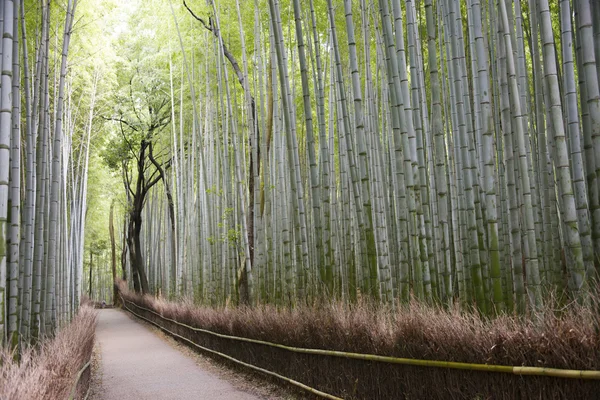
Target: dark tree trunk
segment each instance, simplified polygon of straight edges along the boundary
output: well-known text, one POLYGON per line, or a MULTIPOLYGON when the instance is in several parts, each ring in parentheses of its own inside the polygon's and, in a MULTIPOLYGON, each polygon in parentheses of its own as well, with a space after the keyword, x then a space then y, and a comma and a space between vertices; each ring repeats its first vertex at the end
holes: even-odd
POLYGON ((131 268, 134 281, 134 290, 138 293, 149 294, 149 287, 143 261, 140 237, 142 221, 141 212, 136 212, 136 210, 132 210, 130 214, 130 219, 128 231, 128 244, 131 268))
POLYGON ((122 278, 125 282, 127 279, 127 272, 126 268, 127 258, 127 250, 128 246, 127 241, 127 222, 125 221, 124 220, 123 229, 122 247, 121 258, 122 278))
POLYGON ((129 253, 129 261, 131 269, 131 273, 133 281, 134 291, 137 293, 141 293, 141 287, 137 263, 138 258, 136 254, 136 248, 134 242, 135 231, 133 219, 130 213, 129 219, 127 235, 127 246, 129 253))
MULTIPOLYGON (((149 124, 142 128, 137 124, 133 124, 122 118, 115 119, 121 124, 121 130, 124 135, 123 124, 134 132, 142 134, 139 149, 134 151, 131 143, 128 141, 128 146, 135 159, 135 164, 130 172, 129 162, 132 158, 122 159, 122 177, 129 207, 126 234, 126 239, 134 289, 137 293, 150 294, 148 279, 146 274, 140 237, 142 226, 142 214, 146 196, 154 185, 162 179, 165 183, 170 203, 170 213, 173 225, 174 215, 170 193, 164 177, 163 168, 169 167, 170 161, 162 165, 153 158, 153 146, 152 141, 156 133, 169 124, 170 120, 170 114, 165 106, 170 103, 166 100, 157 104, 147 103, 149 114, 149 124), (154 164, 154 172, 148 168, 154 164)), ((140 119, 140 115, 136 112, 137 121, 145 125, 140 119)), ((122 259, 126 256, 124 251, 122 259)))
MULTIPOLYGON (((250 150, 250 157, 248 179, 249 200, 247 221, 248 241, 249 245, 251 266, 254 267, 255 240, 254 235, 255 203, 254 190, 255 192, 255 167, 256 169, 256 176, 260 176, 260 162, 259 160, 255 166, 253 154, 253 145, 256 146, 257 154, 257 159, 260 160, 260 147, 259 143, 253 143, 252 140, 253 133, 250 133, 248 141, 250 150)), ((255 103, 253 96, 251 96, 251 111, 253 120, 256 127, 257 140, 260 134, 257 127, 257 119, 255 103)), ((246 280, 246 286, 247 284, 247 278, 246 280)))
POLYGON ((146 195, 152 186, 158 182, 162 177, 162 169, 158 170, 159 176, 147 183, 147 177, 145 176, 146 160, 148 158, 152 159, 152 143, 142 139, 137 162, 137 176, 135 189, 130 205, 128 233, 127 239, 130 258, 130 263, 134 281, 134 288, 137 293, 150 294, 148 281, 144 266, 140 236, 142 225, 142 212, 144 205, 146 195))
POLYGON ((150 293, 148 281, 147 276, 145 272, 144 264, 142 254, 141 242, 140 238, 142 221, 141 214, 138 214, 137 221, 134 222, 134 232, 135 230, 134 242, 136 258, 135 263, 136 269, 138 273, 141 287, 143 294, 148 294, 150 293))

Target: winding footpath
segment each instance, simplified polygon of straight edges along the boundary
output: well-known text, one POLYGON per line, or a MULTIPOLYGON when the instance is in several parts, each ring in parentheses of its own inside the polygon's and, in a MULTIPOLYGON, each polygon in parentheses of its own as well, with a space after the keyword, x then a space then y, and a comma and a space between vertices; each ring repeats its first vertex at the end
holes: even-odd
POLYGON ((256 396, 236 389, 233 385, 215 374, 204 369, 192 359, 170 345, 142 324, 136 322, 122 311, 111 309, 100 310, 96 333, 96 337, 100 350, 100 364, 95 373, 99 375, 99 385, 93 398, 97 400, 192 399, 231 400, 259 400, 256 396))

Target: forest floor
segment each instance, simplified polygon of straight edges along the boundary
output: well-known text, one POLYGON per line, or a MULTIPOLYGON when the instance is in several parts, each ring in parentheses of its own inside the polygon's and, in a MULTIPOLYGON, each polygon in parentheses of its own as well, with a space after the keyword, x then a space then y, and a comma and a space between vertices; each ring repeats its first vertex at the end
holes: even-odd
POLYGON ((293 397, 282 392, 281 388, 268 384, 250 375, 229 369, 208 358, 194 352, 146 324, 139 323, 126 313, 116 309, 100 310, 96 332, 96 346, 93 358, 93 374, 89 397, 93 400, 164 399, 198 399, 233 400, 284 399, 293 397))

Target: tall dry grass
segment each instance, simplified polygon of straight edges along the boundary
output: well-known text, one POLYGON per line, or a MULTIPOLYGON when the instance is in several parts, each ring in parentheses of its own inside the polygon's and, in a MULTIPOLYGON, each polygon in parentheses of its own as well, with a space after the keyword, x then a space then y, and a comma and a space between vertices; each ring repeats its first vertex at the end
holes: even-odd
MULTIPOLYGON (((337 303, 291 309, 283 309, 265 305, 254 308, 220 308, 200 307, 189 302, 172 303, 146 296, 141 297, 129 292, 122 285, 121 289, 124 298, 182 323, 220 333, 262 340, 291 346, 383 355, 398 357, 486 364, 546 367, 582 370, 600 370, 600 316, 593 307, 573 303, 560 309, 549 307, 533 319, 513 316, 506 316, 490 319, 455 309, 447 310, 414 303, 394 310, 366 303, 349 306, 337 303)), ((503 374, 402 366, 319 356, 295 355, 263 346, 242 344, 190 332, 174 324, 167 323, 167 328, 193 340, 197 343, 277 372, 346 398, 488 398, 590 398, 591 393, 600 396, 600 382, 540 377, 525 377, 503 374)), ((165 325, 149 312, 146 317, 165 325)))
MULTIPOLYGON (((96 312, 88 305, 84 305, 69 325, 58 332, 55 337, 44 342, 37 349, 31 348, 24 350, 19 362, 15 361, 12 352, 6 349, 0 350, 0 399, 7 400, 48 400, 67 399, 74 384, 77 373, 90 358, 93 349, 96 320, 96 312)), ((86 391, 90 373, 89 368, 82 377, 82 381, 78 388, 77 398, 81 398, 86 391)))

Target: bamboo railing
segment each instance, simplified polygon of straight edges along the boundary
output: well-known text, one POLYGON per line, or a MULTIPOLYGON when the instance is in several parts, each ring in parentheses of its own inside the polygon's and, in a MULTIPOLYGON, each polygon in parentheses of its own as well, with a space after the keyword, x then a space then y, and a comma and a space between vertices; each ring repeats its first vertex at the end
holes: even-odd
MULTIPOLYGON (((152 313, 164 319, 177 323, 176 321, 164 317, 153 311, 123 299, 123 304, 126 309, 137 317, 142 319, 148 322, 169 334, 188 343, 193 346, 202 350, 216 355, 238 364, 282 380, 320 397, 331 400, 343 400, 342 398, 323 392, 302 383, 268 370, 242 361, 225 354, 202 346, 176 333, 172 332, 166 328, 155 322, 150 320, 135 312, 125 305, 126 302, 152 313)), ((184 324, 179 324, 188 328, 195 329, 184 324)))
POLYGON ((329 356, 339 357, 395 364, 408 365, 423 367, 433 367, 476 371, 506 373, 515 375, 540 376, 573 379, 600 380, 600 371, 588 370, 574 370, 542 367, 497 365, 457 362, 403 358, 366 354, 294 347, 258 340, 222 334, 199 328, 193 327, 163 316, 153 310, 138 305, 130 301, 123 299, 124 301, 153 314, 164 320, 168 321, 196 332, 205 333, 216 337, 250 343, 265 345, 298 353, 329 356))
POLYGON ((91 360, 90 359, 78 372, 75 381, 70 392, 70 394, 68 398, 70 400, 75 400, 75 396, 79 382, 84 372, 89 368, 91 364, 91 360))

